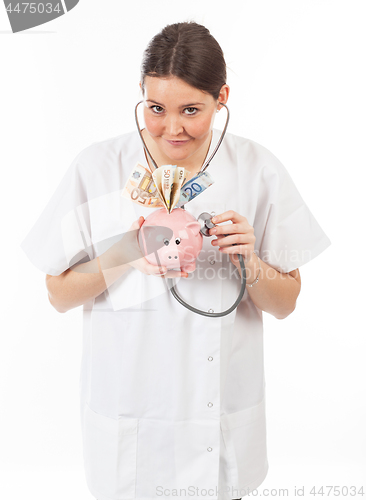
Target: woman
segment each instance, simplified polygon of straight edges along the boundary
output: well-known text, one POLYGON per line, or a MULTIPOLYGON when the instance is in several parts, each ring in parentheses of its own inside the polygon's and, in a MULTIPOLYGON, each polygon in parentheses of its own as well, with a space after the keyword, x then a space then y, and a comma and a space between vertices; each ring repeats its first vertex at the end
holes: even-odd
MULTIPOLYGON (((213 497, 228 500, 242 497, 260 485, 267 475, 262 310, 281 320, 294 311, 301 284, 298 268, 321 253, 331 243, 307 207, 282 164, 266 149, 255 142, 228 133, 208 169, 215 183, 184 206, 196 219, 204 210, 214 214, 217 226, 204 241, 195 273, 161 270, 138 255, 137 232, 144 220, 153 211, 120 195, 137 162, 153 172, 154 167, 145 153, 137 131, 88 146, 76 158, 38 221, 23 243, 22 248, 37 267, 47 274, 47 287, 51 304, 61 313, 83 304, 84 325, 81 376, 81 413, 86 476, 90 492, 100 500, 114 500, 163 496, 213 497), (180 295, 196 308, 213 311, 225 311, 235 300, 240 289, 238 253, 243 256, 247 272, 247 289, 236 310, 221 318, 209 318, 195 314, 177 303, 166 288, 166 277, 178 277, 180 295)), ((229 98, 224 57, 221 48, 206 28, 195 23, 179 23, 168 26, 152 39, 144 54, 140 86, 143 94, 145 127, 141 133, 158 166, 171 164, 185 167, 188 180, 197 174, 217 143, 221 133, 213 128, 214 118, 229 98)))

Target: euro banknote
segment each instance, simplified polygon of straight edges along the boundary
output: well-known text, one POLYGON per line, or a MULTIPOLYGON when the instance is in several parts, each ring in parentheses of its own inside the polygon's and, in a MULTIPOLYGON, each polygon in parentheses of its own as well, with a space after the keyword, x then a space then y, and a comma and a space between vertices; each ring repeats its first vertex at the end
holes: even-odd
POLYGON ((206 172, 201 172, 191 179, 186 183, 182 187, 180 193, 180 197, 176 205, 177 209, 186 203, 187 203, 193 199, 200 194, 214 183, 214 181, 208 172, 204 171, 206 172))
POLYGON ((141 165, 138 162, 131 173, 121 194, 124 197, 136 203, 145 207, 152 208, 164 207, 165 205, 157 188, 153 180, 151 172, 141 165))
POLYGON ((140 205, 151 208, 165 207, 169 213, 175 208, 178 208, 187 203, 201 193, 214 182, 210 175, 206 172, 202 172, 185 183, 186 177, 185 168, 174 165, 164 165, 158 168, 152 173, 147 169, 138 163, 131 173, 122 192, 122 196, 140 205))

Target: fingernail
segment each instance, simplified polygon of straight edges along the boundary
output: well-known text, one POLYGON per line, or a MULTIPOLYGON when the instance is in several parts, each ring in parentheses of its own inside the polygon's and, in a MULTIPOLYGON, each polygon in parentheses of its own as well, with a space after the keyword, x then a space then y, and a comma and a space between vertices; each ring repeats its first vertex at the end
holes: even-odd
POLYGON ((217 219, 218 218, 214 217, 210 220, 214 223, 216 223, 217 219))

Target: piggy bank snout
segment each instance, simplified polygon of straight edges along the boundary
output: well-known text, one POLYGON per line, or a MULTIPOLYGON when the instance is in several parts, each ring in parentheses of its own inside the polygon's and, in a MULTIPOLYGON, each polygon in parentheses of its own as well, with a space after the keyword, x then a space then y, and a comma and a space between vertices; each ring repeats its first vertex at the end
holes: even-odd
MULTIPOLYGON (((159 251, 159 255, 161 258, 161 263, 166 266, 179 266, 182 256, 178 249, 174 248, 172 244, 171 244, 165 248, 163 248, 159 251)), ((174 241, 173 239, 173 243, 174 245, 174 241)))

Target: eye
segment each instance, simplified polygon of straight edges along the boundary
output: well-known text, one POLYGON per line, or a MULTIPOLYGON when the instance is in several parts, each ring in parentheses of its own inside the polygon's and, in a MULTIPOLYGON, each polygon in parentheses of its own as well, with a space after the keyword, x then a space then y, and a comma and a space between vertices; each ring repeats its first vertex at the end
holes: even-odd
POLYGON ((184 110, 185 114, 190 115, 195 115, 198 110, 199 109, 192 107, 188 107, 190 108, 185 108, 184 110))
POLYGON ((162 114, 163 110, 164 112, 164 108, 161 108, 163 107, 157 105, 154 105, 149 108, 156 114, 162 114))
POLYGON ((168 246, 169 245, 169 241, 166 237, 163 241, 164 245, 168 246))
POLYGON ((176 238, 175 241, 176 244, 179 245, 181 241, 181 239, 180 238, 176 238))

